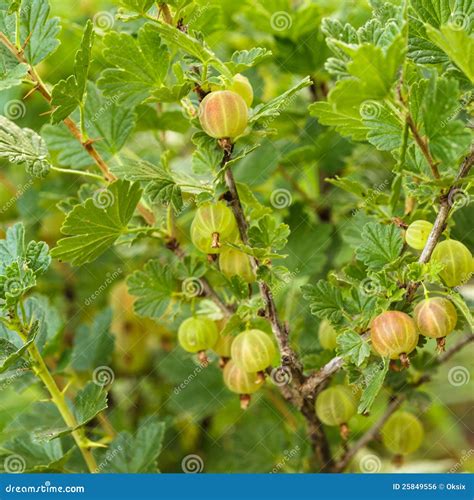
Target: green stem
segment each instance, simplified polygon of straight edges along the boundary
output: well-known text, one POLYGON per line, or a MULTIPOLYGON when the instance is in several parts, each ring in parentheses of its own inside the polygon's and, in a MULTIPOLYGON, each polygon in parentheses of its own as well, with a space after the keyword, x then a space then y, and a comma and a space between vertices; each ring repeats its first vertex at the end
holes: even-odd
POLYGON ((83 428, 75 429, 78 425, 77 421, 69 407, 62 392, 61 392, 44 361, 34 341, 28 349, 30 355, 34 363, 33 370, 38 378, 42 381, 49 393, 53 402, 57 408, 67 426, 73 429, 72 436, 80 450, 90 472, 93 473, 97 471, 97 464, 89 446, 88 440, 83 428))
POLYGON ((15 11, 15 41, 16 47, 20 52, 22 48, 21 44, 20 33, 21 28, 20 25, 20 15, 19 11, 15 11))
MULTIPOLYGON (((93 455, 90 449, 90 444, 83 428, 77 429, 78 423, 74 415, 68 405, 64 395, 57 385, 37 347, 36 342, 32 342, 28 347, 28 351, 32 361, 32 369, 36 376, 41 380, 51 396, 51 399, 57 408, 67 426, 73 430, 71 434, 77 445, 85 461, 90 472, 94 474, 97 470, 97 464, 93 455)), ((17 315, 16 327, 15 329, 25 343, 28 337, 28 330, 17 315)), ((20 304, 23 317, 25 314, 23 303, 20 304)))
POLYGON ((72 169, 66 169, 58 167, 52 166, 50 168, 55 171, 63 173, 82 176, 92 178, 99 181, 104 182, 104 178, 100 175, 95 174, 85 171, 76 170, 72 169))

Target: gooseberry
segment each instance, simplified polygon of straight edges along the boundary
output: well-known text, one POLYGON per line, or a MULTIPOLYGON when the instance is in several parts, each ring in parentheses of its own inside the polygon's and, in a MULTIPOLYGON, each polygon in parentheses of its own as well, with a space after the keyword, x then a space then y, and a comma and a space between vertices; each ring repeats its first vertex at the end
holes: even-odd
POLYGON ((238 230, 235 218, 233 212, 223 201, 215 203, 208 203, 200 206, 197 210, 191 226, 191 238, 194 245, 200 250, 206 253, 211 254, 219 253, 221 250, 221 244, 226 241, 235 242, 238 238, 238 230))
POLYGON ((228 90, 224 90, 209 93, 202 101, 199 110, 199 117, 201 125, 206 134, 217 139, 228 138, 232 139, 242 134, 246 130, 248 119, 248 109, 245 101, 238 93, 228 90))
POLYGON ((337 346, 337 332, 329 321, 323 318, 319 326, 318 334, 320 343, 323 348, 329 350, 334 350, 337 346))
POLYGON ((178 330, 178 340, 182 348, 188 352, 194 353, 206 350, 212 348, 216 344, 218 337, 218 332, 216 324, 211 320, 207 318, 195 317, 191 317, 182 322, 178 330))
MULTIPOLYGON (((232 91, 236 93, 242 97, 249 108, 251 107, 253 100, 254 95, 252 86, 248 78, 241 74, 236 74, 233 78, 231 83, 223 89, 232 91)), ((211 91, 215 91, 222 90, 223 86, 214 85, 210 86, 211 91)))
POLYGON ((262 385, 265 379, 255 372, 251 373, 245 371, 240 368, 230 359, 224 368, 223 377, 225 385, 233 392, 239 394, 251 394, 257 391, 262 385))
POLYGON ((469 249, 462 243, 456 240, 449 239, 441 242, 436 245, 431 258, 432 262, 440 263, 444 266, 443 270, 439 273, 441 278, 448 287, 455 287, 467 281, 472 273, 472 255, 469 249))
POLYGON ((457 322, 457 313, 455 308, 450 300, 440 297, 434 297, 423 300, 417 304, 414 310, 414 316, 417 328, 422 335, 432 338, 440 338, 445 337, 454 330, 457 322))
POLYGON ((386 311, 373 319, 370 327, 372 344, 375 351, 383 357, 389 357, 392 359, 403 358, 412 351, 414 350, 418 342, 418 334, 415 323, 412 318, 405 313, 398 311, 386 311))
POLYGON ((406 243, 413 249, 422 250, 425 246, 432 229, 434 225, 430 222, 425 220, 416 220, 408 226, 405 236, 406 243))
POLYGON ((245 282, 250 283, 254 282, 256 278, 248 255, 238 250, 231 248, 227 248, 222 251, 219 258, 219 266, 222 273, 229 278, 236 275, 240 276, 245 282))
POLYGON ((273 342, 269 335, 262 331, 257 329, 251 329, 241 332, 234 340, 231 349, 231 356, 236 365, 243 370, 247 372, 259 372, 270 366, 276 353, 276 350, 273 342))
POLYGON ((340 426, 346 424, 357 413, 357 399, 350 387, 343 385, 336 385, 322 391, 316 398, 315 408, 318 418, 325 424, 329 426, 340 426))
POLYGON ((386 448, 391 452, 397 455, 405 455, 413 452, 419 448, 423 440, 424 432, 422 424, 416 416, 408 412, 402 411, 398 411, 390 416, 381 429, 382 441, 386 448))

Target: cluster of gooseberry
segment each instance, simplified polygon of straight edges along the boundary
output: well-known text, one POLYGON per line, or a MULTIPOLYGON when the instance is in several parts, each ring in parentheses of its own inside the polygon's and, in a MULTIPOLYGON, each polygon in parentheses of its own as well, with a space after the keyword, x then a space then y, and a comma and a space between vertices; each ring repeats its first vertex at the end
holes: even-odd
POLYGON ((178 332, 178 340, 182 348, 188 352, 197 353, 202 364, 206 365, 208 361, 205 351, 211 349, 220 356, 224 382, 228 389, 240 396, 242 408, 246 408, 250 401, 250 395, 255 392, 261 387, 265 380, 264 370, 274 362, 277 353, 270 335, 258 329, 246 329, 236 336, 220 334, 216 322, 206 318, 194 316, 185 320, 180 326, 178 332))
MULTIPOLYGON (((347 440, 349 433, 348 421, 356 414, 359 396, 357 387, 339 384, 323 390, 316 398, 315 406, 316 414, 323 424, 330 426, 338 426, 343 440, 347 440)), ((389 451, 395 455, 395 463, 401 463, 401 457, 417 450, 422 442, 424 434, 423 427, 419 419, 414 415, 405 411, 397 411, 388 418, 381 430, 382 442, 389 451)))

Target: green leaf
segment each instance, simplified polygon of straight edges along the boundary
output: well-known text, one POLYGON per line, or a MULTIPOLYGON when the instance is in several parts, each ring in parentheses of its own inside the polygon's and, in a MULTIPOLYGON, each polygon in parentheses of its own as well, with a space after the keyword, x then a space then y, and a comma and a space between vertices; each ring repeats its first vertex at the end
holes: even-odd
POLYGON ((103 387, 93 382, 88 382, 86 386, 76 394, 73 405, 75 418, 78 424, 76 428, 78 428, 85 425, 94 418, 101 412, 107 408, 107 394, 103 387))
POLYGON ((165 313, 170 303, 172 294, 175 290, 175 282, 170 268, 165 266, 158 260, 150 260, 145 265, 142 271, 136 271, 127 278, 127 283, 131 294, 137 297, 134 306, 136 313, 143 316, 148 316, 152 318, 159 318, 165 313))
POLYGON ((125 33, 109 32, 104 39, 104 57, 114 68, 106 69, 97 83, 106 96, 118 98, 124 105, 133 106, 142 102, 150 97, 154 91, 161 89, 168 70, 170 58, 168 48, 161 43, 160 30, 156 25, 147 22, 138 32, 137 38, 125 33))
POLYGON ((105 189, 96 191, 95 196, 76 206, 67 216, 61 230, 66 237, 58 241, 57 246, 51 251, 51 255, 56 258, 67 261, 74 265, 81 265, 94 260, 108 249, 121 235, 125 233, 129 222, 141 197, 142 192, 137 182, 133 184, 123 180, 118 180, 105 189))
POLYGON ((0 115, 0 158, 4 158, 14 164, 24 164, 28 173, 37 176, 43 176, 48 173, 51 166, 48 159, 48 151, 45 142, 37 133, 30 129, 26 128, 21 128, 13 122, 0 115))
POLYGON ((128 158, 116 164, 112 164, 111 171, 118 177, 133 181, 148 181, 145 191, 145 195, 153 202, 158 202, 165 205, 171 204, 177 212, 181 211, 183 205, 181 188, 168 170, 161 165, 152 163, 142 160, 133 160, 128 158))
POLYGON ((322 319, 326 318, 332 321, 336 322, 341 319, 344 306, 341 291, 336 287, 327 281, 321 280, 314 285, 307 285, 302 288, 304 293, 304 298, 309 301, 312 314, 322 319))
MULTIPOLYGON (((29 331, 27 342, 24 343, 19 349, 14 345, 5 339, 0 339, 0 374, 3 373, 13 367, 17 367, 21 359, 27 350, 29 346, 33 343, 38 332, 38 324, 36 321, 32 326, 29 331)), ((19 366, 29 366, 23 359, 19 366)))
POLYGON ((120 5, 132 11, 137 12, 141 14, 146 14, 152 6, 154 2, 153 0, 120 0, 120 5))
POLYGON ((290 230, 288 225, 283 223, 278 223, 275 218, 268 214, 260 219, 257 224, 249 228, 248 235, 250 244, 255 247, 280 250, 286 245, 290 230))
MULTIPOLYGON (((24 56, 26 60, 31 66, 35 66, 53 52, 55 51, 59 44, 59 40, 56 37, 60 30, 59 19, 56 17, 49 19, 50 8, 48 0, 22 0, 20 9, 19 24, 20 29, 19 40, 20 45, 24 48, 24 56)), ((0 10, 0 29, 9 39, 14 45, 16 30, 15 15, 10 9, 10 12, 0 10)))
POLYGON ((294 86, 279 96, 264 104, 260 104, 254 108, 249 120, 249 124, 254 124, 263 120, 273 119, 281 114, 283 110, 292 104, 294 97, 299 91, 308 86, 311 85, 311 81, 309 77, 306 77, 294 86))
POLYGON ((59 81, 53 88, 51 105, 55 108, 51 116, 52 123, 56 123, 60 122, 70 115, 77 107, 82 105, 86 88, 87 79, 91 61, 91 52, 94 38, 93 25, 90 20, 86 23, 80 48, 76 54, 74 66, 74 74, 65 80, 59 81))
POLYGON ((257 221, 263 217, 264 215, 268 215, 272 213, 272 210, 268 207, 264 205, 259 202, 251 188, 247 184, 241 183, 236 184, 240 199, 243 206, 245 215, 248 219, 253 221, 257 221))
POLYGON ((309 106, 310 115, 317 117, 319 122, 324 125, 332 127, 343 136, 351 137, 355 141, 363 141, 366 139, 367 129, 362 122, 358 108, 345 108, 342 110, 338 110, 332 101, 330 92, 327 103, 323 101, 314 103, 309 106))
MULTIPOLYGON (((105 161, 114 156, 121 150, 134 127, 136 118, 132 108, 117 103, 117 97, 105 98, 93 83, 88 82, 87 87, 84 119, 87 136, 92 139, 96 139, 94 146, 105 161)), ((89 166, 94 164, 93 160, 84 148, 63 123, 59 125, 45 125, 42 129, 42 135, 51 151, 58 151, 58 163, 65 166, 71 166, 75 168, 89 166)), ((79 121, 78 112, 73 112, 72 117, 75 121, 79 121)))
POLYGON ((430 40, 445 52, 449 57, 464 73, 468 77, 473 84, 474 82, 474 37, 468 35, 465 31, 451 25, 442 25, 438 31, 430 26, 426 26, 426 30, 430 40))
POLYGON ((114 338, 110 332, 110 327, 112 319, 112 314, 110 309, 106 309, 95 317, 92 325, 82 325, 78 328, 77 333, 74 338, 74 345, 72 351, 70 364, 73 369, 80 372, 91 371, 97 367, 106 365, 110 362, 114 345, 114 338))
POLYGON ((363 262, 371 269, 379 269, 395 260, 400 255, 403 245, 403 241, 399 229, 393 225, 385 225, 377 223, 367 223, 362 230, 362 239, 363 243, 357 248, 356 252, 357 258, 363 262))
POLYGON ((135 435, 125 431, 121 432, 110 445, 101 463, 105 465, 101 468, 100 472, 107 473, 146 473, 157 472, 157 466, 156 462, 162 448, 162 443, 164 435, 165 424, 159 421, 155 418, 148 418, 139 427, 135 435), (107 460, 107 456, 114 457, 107 460))
POLYGON ((6 48, 0 45, 0 92, 19 85, 26 76, 28 72, 28 65, 23 63, 19 63, 8 53, 6 48))
POLYGON ((255 66, 263 60, 272 55, 271 51, 259 47, 255 47, 250 50, 245 50, 237 51, 232 54, 231 61, 225 64, 234 75, 238 73, 242 72, 251 67, 255 66))
POLYGON ((462 121, 455 119, 460 110, 460 106, 458 101, 459 85, 455 79, 436 78, 434 73, 431 78, 418 81, 411 86, 410 109, 416 123, 422 134, 428 136, 428 144, 433 157, 450 165, 458 159, 468 148, 471 142, 471 135, 462 121))
POLYGON ((337 336, 338 349, 337 350, 338 354, 348 359, 359 367, 370 354, 371 351, 368 342, 363 339, 362 336, 354 332, 345 332, 337 336))
MULTIPOLYGON (((61 441, 57 440, 48 442, 38 441, 32 433, 24 432, 22 436, 12 439, 7 442, 2 444, 2 450, 7 456, 2 462, 3 467, 6 468, 8 463, 8 456, 13 458, 10 460, 17 460, 24 472, 41 472, 62 471, 65 458, 61 441)), ((5 472, 11 472, 6 469, 5 472)))
POLYGON ((185 52, 205 64, 208 64, 212 66, 229 80, 233 76, 225 64, 220 61, 216 55, 207 45, 191 35, 184 32, 166 23, 158 23, 155 27, 171 48, 178 47, 185 52))
POLYGON ((359 413, 365 413, 369 411, 371 407, 382 387, 389 367, 389 362, 384 358, 382 362, 378 361, 369 365, 364 371, 364 377, 366 382, 366 386, 363 392, 359 403, 358 410, 359 413))
POLYGON ((196 147, 196 148, 192 156, 192 166, 195 173, 199 175, 210 173, 213 175, 220 170, 223 157, 223 150, 217 146, 216 140, 201 132, 194 134, 192 140, 196 147))
POLYGON ((379 103, 375 101, 365 101, 360 109, 363 123, 368 129, 367 138, 368 141, 382 151, 391 151, 400 148, 402 143, 402 126, 399 119, 387 105, 379 103))

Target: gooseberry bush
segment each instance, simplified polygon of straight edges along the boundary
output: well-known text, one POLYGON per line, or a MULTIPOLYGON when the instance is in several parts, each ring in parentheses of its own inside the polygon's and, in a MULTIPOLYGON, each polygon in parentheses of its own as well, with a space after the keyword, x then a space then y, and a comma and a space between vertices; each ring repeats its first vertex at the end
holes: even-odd
POLYGON ((473 339, 472 294, 472 98, 474 38, 474 5, 464 0, 268 1, 135 0, 78 2, 41 0, 0 0, 0 221, 0 466, 6 472, 273 472, 378 472, 413 466, 426 471, 468 470, 463 421, 469 401, 469 347, 473 339))

